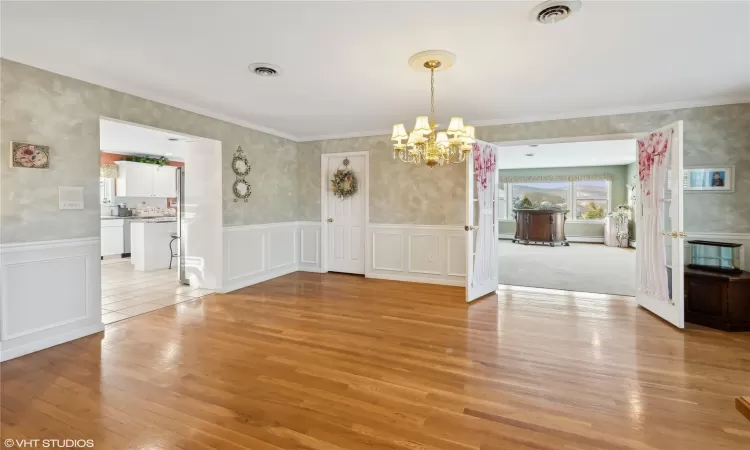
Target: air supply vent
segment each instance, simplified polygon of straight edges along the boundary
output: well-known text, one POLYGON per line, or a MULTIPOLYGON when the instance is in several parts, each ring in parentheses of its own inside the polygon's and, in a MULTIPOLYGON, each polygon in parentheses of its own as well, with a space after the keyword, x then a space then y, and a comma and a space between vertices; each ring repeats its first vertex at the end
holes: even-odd
POLYGON ((261 63, 255 63, 249 65, 249 70, 253 73, 259 76, 266 77, 276 77, 282 74, 281 68, 273 64, 261 63))
POLYGON ((580 10, 581 4, 579 0, 550 0, 536 6, 532 11, 531 15, 533 20, 541 24, 553 24, 566 19, 572 14, 580 10))

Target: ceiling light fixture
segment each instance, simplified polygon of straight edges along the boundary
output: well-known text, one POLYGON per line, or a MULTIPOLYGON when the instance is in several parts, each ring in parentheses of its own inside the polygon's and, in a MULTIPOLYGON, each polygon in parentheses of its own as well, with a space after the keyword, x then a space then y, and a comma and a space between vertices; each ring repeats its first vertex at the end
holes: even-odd
POLYGON ((282 71, 280 67, 272 64, 264 63, 253 63, 248 66, 248 69, 253 73, 259 76, 266 77, 277 77, 281 75, 282 71))
POLYGON ((449 69, 454 63, 456 58, 454 54, 441 50, 430 50, 414 54, 409 60, 409 65, 416 71, 429 71, 431 75, 431 116, 417 116, 414 131, 407 134, 404 124, 397 124, 393 126, 392 139, 395 143, 393 157, 398 157, 401 161, 418 165, 423 163, 430 167, 438 165, 461 163, 465 161, 475 141, 475 131, 473 126, 465 126, 461 117, 452 117, 447 131, 437 131, 437 125, 435 121, 435 71, 449 69), (405 138, 407 143, 401 143, 405 138))

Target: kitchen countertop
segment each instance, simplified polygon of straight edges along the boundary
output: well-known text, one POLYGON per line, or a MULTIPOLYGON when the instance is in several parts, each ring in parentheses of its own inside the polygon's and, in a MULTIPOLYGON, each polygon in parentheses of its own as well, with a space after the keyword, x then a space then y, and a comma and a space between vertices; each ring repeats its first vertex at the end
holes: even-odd
POLYGON ((100 219, 103 220, 126 219, 159 219, 163 218, 168 219, 175 219, 176 221, 176 217, 172 216, 128 216, 124 217, 114 216, 101 216, 100 219))
POLYGON ((165 217, 145 218, 141 218, 135 217, 134 223, 172 223, 176 222, 176 217, 165 217))

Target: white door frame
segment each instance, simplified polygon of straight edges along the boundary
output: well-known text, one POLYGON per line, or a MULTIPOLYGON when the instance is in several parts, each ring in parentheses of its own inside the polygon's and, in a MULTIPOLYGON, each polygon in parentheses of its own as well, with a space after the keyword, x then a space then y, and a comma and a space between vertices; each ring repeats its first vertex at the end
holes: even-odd
MULTIPOLYGON (((369 180, 370 176, 369 151, 359 151, 355 152, 327 153, 321 153, 321 192, 320 196, 321 212, 321 273, 328 273, 328 224, 327 219, 328 215, 327 206, 328 187, 330 182, 327 178, 327 165, 330 158, 338 158, 350 156, 364 156, 365 160, 365 178, 364 187, 360 181, 360 195, 365 195, 365 221, 364 225, 365 231, 362 241, 363 248, 361 253, 366 259, 367 251, 367 245, 369 234, 369 212, 370 184, 369 180)), ((368 274, 368 261, 365 259, 365 278, 368 274)))
MULTIPOLYGON (((497 142, 492 142, 492 144, 502 147, 522 145, 535 145, 546 144, 569 143, 580 142, 601 141, 616 140, 637 139, 649 133, 649 131, 639 132, 612 134, 571 137, 547 138, 497 142)), ((634 147, 635 154, 637 163, 637 147, 634 147)), ((501 158, 502 154, 498 152, 498 160, 501 158)), ((609 194, 611 205, 611 187, 609 194)), ((499 183, 499 176, 496 181, 499 183)), ((639 189, 636 186, 636 193, 639 189)), ((500 257, 500 251, 497 256, 500 257)), ((493 188, 497 189, 497 185, 493 188)), ((506 192, 506 202, 507 200, 507 194, 506 192)))

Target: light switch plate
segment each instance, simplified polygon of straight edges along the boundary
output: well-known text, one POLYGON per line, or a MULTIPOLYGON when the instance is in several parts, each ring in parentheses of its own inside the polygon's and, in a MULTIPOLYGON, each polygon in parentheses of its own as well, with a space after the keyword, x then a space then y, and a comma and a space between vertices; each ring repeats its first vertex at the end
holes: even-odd
POLYGON ((84 209, 84 188, 82 187, 59 186, 59 210, 79 210, 84 209))

